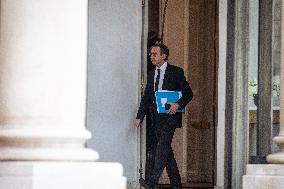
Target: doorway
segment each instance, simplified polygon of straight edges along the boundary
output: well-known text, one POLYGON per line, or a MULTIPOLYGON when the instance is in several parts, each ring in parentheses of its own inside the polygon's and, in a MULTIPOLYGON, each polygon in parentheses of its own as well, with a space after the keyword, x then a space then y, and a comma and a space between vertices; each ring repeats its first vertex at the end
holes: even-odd
MULTIPOLYGON (((215 141, 217 102, 217 64, 216 55, 218 48, 217 38, 218 4, 217 0, 152 0, 148 2, 148 29, 149 33, 148 40, 148 45, 161 36, 163 30, 163 41, 170 49, 169 63, 183 68, 187 79, 193 91, 194 96, 193 99, 187 107, 183 119, 183 128, 177 129, 172 143, 182 180, 183 188, 211 188, 215 185, 216 169, 215 157, 216 149, 215 141)), ((159 182, 162 186, 169 186, 169 180, 165 170, 159 182)), ((151 136, 151 130, 150 128, 151 120, 147 118, 147 137, 146 142, 147 146, 151 136)), ((151 64, 148 63, 147 69, 151 69, 151 64)))

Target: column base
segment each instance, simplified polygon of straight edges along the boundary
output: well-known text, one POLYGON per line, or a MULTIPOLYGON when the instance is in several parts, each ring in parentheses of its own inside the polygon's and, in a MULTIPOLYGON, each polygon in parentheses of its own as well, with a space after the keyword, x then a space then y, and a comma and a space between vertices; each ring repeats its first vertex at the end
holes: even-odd
POLYGON ((118 163, 85 162, 15 162, 0 162, 0 188, 11 189, 60 189, 64 188, 73 189, 91 189, 95 188, 104 189, 126 189, 126 179, 123 175, 123 170, 122 166, 118 163))
POLYGON ((284 153, 282 152, 276 152, 278 153, 271 154, 267 156, 267 161, 272 164, 284 164, 284 153))
POLYGON ((254 188, 259 189, 283 189, 284 183, 284 165, 269 164, 265 165, 256 165, 250 164, 252 165, 247 165, 247 172, 245 176, 243 176, 243 189, 250 189, 254 188))
POLYGON ((224 189, 224 187, 222 186, 214 186, 214 189, 224 189))

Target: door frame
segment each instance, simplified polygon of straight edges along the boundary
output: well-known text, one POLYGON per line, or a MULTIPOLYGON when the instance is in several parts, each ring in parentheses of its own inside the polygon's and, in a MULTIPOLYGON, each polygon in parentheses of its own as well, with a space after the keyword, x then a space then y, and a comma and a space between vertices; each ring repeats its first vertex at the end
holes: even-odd
MULTIPOLYGON (((224 51, 219 52, 219 44, 221 40, 223 41, 227 37, 219 38, 219 31, 224 31, 226 28, 220 28, 219 21, 219 17, 221 14, 225 21, 227 17, 226 12, 226 7, 220 7, 220 3, 227 2, 224 0, 216 0, 216 19, 215 26, 216 30, 215 55, 215 93, 214 102, 215 106, 213 115, 214 117, 214 135, 213 139, 214 143, 213 156, 214 156, 212 161, 213 167, 213 185, 215 186, 223 183, 224 177, 224 158, 222 154, 224 155, 225 137, 224 133, 225 119, 225 103, 217 100, 219 99, 225 99, 226 97, 226 60, 225 60, 219 56, 224 54, 224 51), (219 57, 220 59, 223 62, 219 62, 219 57)), ((145 0, 143 20, 143 32, 142 43, 141 48, 143 49, 141 55, 142 59, 141 64, 141 81, 144 79, 145 86, 147 78, 147 54, 145 53, 147 50, 147 44, 148 22, 148 0, 145 0)), ((144 122, 140 130, 142 137, 142 155, 143 173, 145 173, 146 158, 146 123, 144 122)), ((220 45, 221 49, 224 46, 220 45)), ((225 44, 225 50, 226 48, 226 42, 225 44)), ((227 3, 224 4, 227 5, 227 3)), ((145 174, 142 175, 145 176, 145 174)))

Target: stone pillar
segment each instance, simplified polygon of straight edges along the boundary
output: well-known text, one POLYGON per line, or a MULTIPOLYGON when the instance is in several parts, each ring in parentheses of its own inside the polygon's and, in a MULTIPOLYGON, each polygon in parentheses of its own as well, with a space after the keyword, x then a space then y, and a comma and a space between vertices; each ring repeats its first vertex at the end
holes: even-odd
POLYGON ((282 5, 281 26, 281 34, 282 38, 281 43, 281 63, 280 68, 281 66, 280 72, 281 70, 280 77, 280 102, 280 127, 279 136, 274 137, 274 139, 273 140, 278 144, 279 148, 279 152, 276 152, 278 153, 268 155, 267 158, 268 163, 277 164, 284 164, 284 42, 283 38, 284 34, 284 4, 282 1, 281 7, 282 5))
POLYGON ((17 1, 1 0, 0 61, 0 105, 0 138, 1 142, 0 155, 0 160, 94 160, 98 158, 96 152, 86 149, 83 143, 90 137, 90 133, 84 128, 86 81, 86 74, 87 10, 87 1, 68 0, 64 1, 48 0, 23 0, 17 1))
POLYGON ((122 175, 122 166, 114 164, 93 163, 99 157, 95 151, 85 148, 85 141, 90 137, 90 133, 85 129, 86 89, 87 21, 88 0, 1 0, 0 13, 0 143, 0 188, 11 189, 19 189, 72 188, 125 188, 125 181, 122 175), (115 180, 112 184, 104 182, 108 180, 115 180))
MULTIPOLYGON (((253 188, 262 189, 282 189, 284 185, 284 123, 284 115, 283 117, 284 109, 284 90, 281 90, 280 114, 280 131, 279 136, 275 137, 274 140, 279 146, 279 153, 271 154, 266 157, 268 164, 254 164, 256 165, 251 164, 247 165, 246 174, 243 178, 243 189, 249 189, 253 188)), ((284 40, 281 40, 281 68, 282 66, 281 73, 281 89, 284 89, 284 68, 283 70, 284 62, 284 40)), ((281 32, 282 36, 284 36, 284 13, 283 15, 284 7, 284 3, 282 3, 282 7, 281 32)))

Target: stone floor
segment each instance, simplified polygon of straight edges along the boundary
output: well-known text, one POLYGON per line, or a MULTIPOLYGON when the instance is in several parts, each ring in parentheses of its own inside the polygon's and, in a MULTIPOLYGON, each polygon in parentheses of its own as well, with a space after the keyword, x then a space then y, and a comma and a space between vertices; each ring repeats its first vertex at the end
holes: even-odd
MULTIPOLYGON (((213 187, 184 187, 181 189, 213 189, 213 187)), ((170 189, 170 187, 168 186, 160 186, 156 189, 170 189)))
MULTIPOLYGON (((212 189, 214 188, 210 188, 206 187, 207 188, 199 187, 185 187, 187 188, 182 187, 182 189, 212 189)), ((159 187, 156 189, 169 189, 172 187, 159 187)))
MULTIPOLYGON (((181 189, 212 189, 214 188, 210 188, 206 187, 207 188, 201 187, 184 187, 181 189)), ((156 189, 170 189, 170 187, 159 187, 156 189)))

